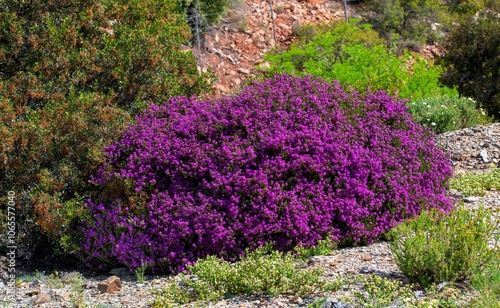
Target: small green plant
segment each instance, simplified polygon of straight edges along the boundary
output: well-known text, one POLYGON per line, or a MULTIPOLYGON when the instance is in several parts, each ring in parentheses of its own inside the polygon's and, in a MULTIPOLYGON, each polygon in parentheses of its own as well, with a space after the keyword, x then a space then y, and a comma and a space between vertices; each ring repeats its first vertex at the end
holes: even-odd
POLYGON ((498 224, 491 221, 492 212, 482 207, 475 211, 469 211, 460 205, 448 214, 437 211, 424 212, 415 218, 394 228, 389 234, 389 238, 392 238, 391 249, 397 264, 403 273, 409 278, 425 287, 429 286, 433 283, 463 281, 472 277, 477 272, 482 271, 485 266, 495 258, 494 252, 489 246, 490 240, 498 239, 499 234, 495 235, 495 230, 498 224))
POLYGON ((237 27, 240 32, 245 32, 248 28, 248 22, 246 21, 242 21, 237 24, 237 27))
POLYGON ((483 270, 475 274, 471 279, 471 284, 475 289, 479 291, 479 295, 474 299, 470 302, 470 307, 477 307, 500 308, 500 250, 496 250, 496 256, 490 263, 485 266, 483 270))
POLYGON ((449 131, 470 127, 480 124, 492 123, 492 119, 487 116, 485 112, 475 107, 476 103, 471 98, 461 98, 454 96, 444 95, 418 99, 408 103, 409 111, 412 115, 415 121, 424 126, 428 127, 436 133, 443 133, 449 131))
POLYGON ((333 241, 329 238, 323 240, 319 240, 317 245, 312 247, 308 247, 298 246, 294 249, 296 256, 300 259, 307 259, 313 256, 326 255, 330 255, 337 247, 338 243, 333 241))
POLYGON ((308 39, 300 39, 298 44, 293 46, 285 52, 265 55, 264 59, 270 63, 269 75, 285 72, 299 76, 310 75, 321 77, 328 81, 338 80, 344 86, 364 93, 369 89, 373 92, 381 90, 400 97, 414 100, 422 98, 447 95, 452 96, 458 96, 458 90, 445 87, 439 81, 442 72, 442 68, 416 54, 406 53, 400 58, 388 50, 383 42, 374 30, 368 24, 357 24, 358 20, 347 23, 335 23, 324 26, 327 32, 321 32, 314 27, 310 28, 298 25, 295 30, 300 37, 300 31, 306 31, 308 39))
POLYGON ((322 308, 326 302, 328 298, 327 297, 323 297, 316 300, 311 304, 308 305, 308 308, 322 308))
POLYGON ((363 284, 363 291, 353 291, 353 298, 349 299, 345 299, 346 302, 350 302, 356 306, 367 307, 387 307, 394 303, 401 303, 410 304, 411 299, 415 297, 410 286, 405 286, 399 281, 395 281, 375 275, 369 275, 367 276, 360 276, 355 278, 355 282, 363 284))
POLYGON ((76 273, 76 274, 72 276, 70 280, 71 284, 70 289, 70 300, 73 308, 82 308, 86 306, 85 303, 85 297, 83 291, 83 278, 81 274, 80 273, 76 273))
POLYGON ((189 267, 190 276, 181 275, 182 284, 172 280, 164 289, 158 292, 157 297, 152 306, 157 307, 170 307, 175 304, 181 304, 196 301, 211 301, 230 295, 249 294, 257 292, 263 292, 273 296, 290 293, 299 295, 310 294, 320 290, 330 290, 340 288, 342 284, 341 280, 328 283, 320 279, 322 271, 317 269, 300 270, 292 255, 285 255, 277 251, 270 251, 270 246, 266 245, 245 256, 241 261, 233 264, 216 257, 210 256, 189 267))
POLYGON ((143 260, 141 267, 137 268, 135 271, 136 278, 138 282, 143 283, 145 280, 145 272, 148 266, 146 261, 145 263, 143 260))
MULTIPOLYGON (((371 308, 394 307, 423 308, 450 308, 461 307, 463 300, 459 291, 451 286, 446 288, 446 290, 435 285, 430 286, 421 297, 416 297, 413 289, 414 285, 410 284, 406 284, 400 281, 372 274, 354 277, 351 279, 353 284, 360 285, 362 289, 353 288, 352 296, 346 296, 341 298, 342 302, 348 303, 356 307, 367 307, 371 308)), ((320 306, 312 306, 315 308, 320 306)))
POLYGON ((484 196, 488 190, 500 190, 500 168, 494 168, 490 171, 485 173, 475 174, 467 173, 458 175, 450 180, 450 188, 460 191, 465 195, 484 196))

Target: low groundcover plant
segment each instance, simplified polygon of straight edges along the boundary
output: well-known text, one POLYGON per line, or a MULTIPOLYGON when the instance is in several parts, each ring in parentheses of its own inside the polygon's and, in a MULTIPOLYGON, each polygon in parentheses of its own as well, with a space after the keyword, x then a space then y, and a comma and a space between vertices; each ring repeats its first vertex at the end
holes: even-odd
POLYGON ((224 297, 255 293, 276 296, 280 294, 293 294, 301 296, 319 291, 336 290, 342 286, 343 282, 340 278, 330 282, 321 279, 322 269, 300 269, 299 265, 289 253, 285 255, 276 251, 270 251, 268 244, 248 254, 240 262, 231 263, 213 256, 207 257, 188 267, 189 275, 179 274, 180 282, 173 279, 162 290, 158 292, 153 307, 169 307, 174 305, 196 301, 204 301, 217 300, 224 297))
POLYGON ((242 256, 247 248, 253 249, 271 242, 275 250, 288 251, 298 246, 310 247, 327 238, 342 245, 373 242, 398 223, 432 206, 446 212, 453 206, 445 193, 445 184, 452 174, 451 162, 435 145, 431 131, 413 122, 404 103, 393 99, 383 92, 364 94, 345 92, 336 82, 330 83, 308 76, 299 78, 286 75, 277 75, 262 82, 252 84, 235 97, 203 101, 192 98, 176 97, 164 106, 151 105, 124 134, 120 140, 105 150, 107 156, 99 173, 93 180, 102 190, 86 203, 94 216, 84 229, 85 239, 82 245, 88 255, 89 265, 118 262, 135 269, 147 262, 153 271, 177 271, 203 257, 214 255, 232 261, 242 256))

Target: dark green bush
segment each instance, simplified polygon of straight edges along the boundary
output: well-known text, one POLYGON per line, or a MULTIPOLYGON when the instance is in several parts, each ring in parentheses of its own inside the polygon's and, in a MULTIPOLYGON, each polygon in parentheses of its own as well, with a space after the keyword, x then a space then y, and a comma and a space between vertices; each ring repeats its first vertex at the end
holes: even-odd
POLYGON ((497 119, 500 119, 500 1, 490 1, 484 6, 488 8, 483 10, 475 16, 466 18, 460 24, 455 27, 448 37, 446 47, 447 52, 442 60, 445 70, 442 81, 449 86, 457 86, 461 95, 472 97, 479 103, 477 107, 481 106, 497 119))
POLYGON ((446 7, 442 0, 367 0, 368 9, 374 13, 373 17, 367 19, 381 35, 383 37, 391 43, 407 45, 402 47, 410 47, 418 49, 435 35, 431 25, 434 23, 440 23, 445 19, 446 7))
MULTIPOLYGON (((175 13, 178 9, 175 3, 170 1, 70 0, 61 3, 47 0, 33 1, 0 0, 0 138, 3 142, 0 146, 0 192, 15 191, 18 210, 19 253, 29 257, 36 247, 44 246, 43 239, 58 251, 73 251, 76 247, 71 242, 73 226, 84 213, 82 201, 90 192, 89 176, 102 160, 102 147, 117 140, 126 125, 132 123, 131 117, 149 103, 161 104, 173 95, 195 95, 207 89, 208 74, 198 75, 194 55, 181 51, 180 45, 190 38, 189 28, 180 16, 175 13)), ((5 194, 0 201, 0 212, 6 209, 5 194)), ((1 227, 7 216, 2 214, 1 227)), ((0 244, 6 244, 3 237, 0 244)))
POLYGON ((191 19, 195 18, 194 14, 198 13, 200 15, 209 23, 214 23, 218 22, 225 12, 229 4, 230 0, 178 0, 179 6, 179 10, 187 15, 191 19))

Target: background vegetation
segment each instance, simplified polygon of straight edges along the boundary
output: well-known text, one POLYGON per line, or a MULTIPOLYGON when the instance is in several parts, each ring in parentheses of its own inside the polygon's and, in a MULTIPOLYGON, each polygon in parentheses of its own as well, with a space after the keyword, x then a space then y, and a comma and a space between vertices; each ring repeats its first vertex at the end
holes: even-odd
MULTIPOLYGON (((195 59, 191 53, 183 52, 179 47, 190 38, 190 31, 182 17, 175 13, 178 9, 172 1, 136 1, 106 0, 66 1, 64 6, 52 1, 22 1, 0 0, 0 138, 3 142, 0 146, 0 190, 4 192, 11 190, 16 191, 17 217, 19 232, 19 254, 29 259, 37 248, 52 247, 57 251, 68 253, 76 250, 78 246, 73 240, 75 225, 84 214, 83 201, 92 189, 89 179, 103 159, 102 147, 116 140, 127 125, 133 122, 133 116, 150 103, 161 104, 171 96, 180 95, 192 96, 206 91, 211 77, 207 74, 198 74, 195 59)), ((4 212, 7 203, 1 198, 0 212, 4 212)), ((2 235, 5 225, 4 220, 7 216, 2 214, 2 235)), ((47 251, 37 255, 49 256, 47 251)))

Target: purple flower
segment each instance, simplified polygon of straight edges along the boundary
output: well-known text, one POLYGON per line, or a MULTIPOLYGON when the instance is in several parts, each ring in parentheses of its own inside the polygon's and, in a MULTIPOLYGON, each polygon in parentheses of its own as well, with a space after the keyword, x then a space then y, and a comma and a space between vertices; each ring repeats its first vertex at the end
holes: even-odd
POLYGON ((178 97, 163 106, 150 106, 125 133, 121 140, 106 149, 106 159, 94 182, 103 188, 102 200, 89 200, 87 204, 94 214, 85 231, 86 237, 82 247, 89 253, 99 250, 99 258, 117 261, 130 267, 139 267, 145 259, 159 271, 177 271, 198 259, 213 254, 233 261, 248 248, 255 248, 267 242, 273 242, 276 249, 286 251, 297 245, 311 246, 327 236, 346 244, 353 242, 370 243, 392 227, 425 208, 435 207, 447 211, 451 209, 451 203, 445 195, 445 181, 453 175, 450 160, 435 146, 432 133, 414 122, 403 102, 394 100, 382 91, 364 96, 344 92, 337 83, 330 84, 312 77, 299 78, 286 75, 278 75, 273 78, 252 85, 235 97, 209 101, 178 97))

